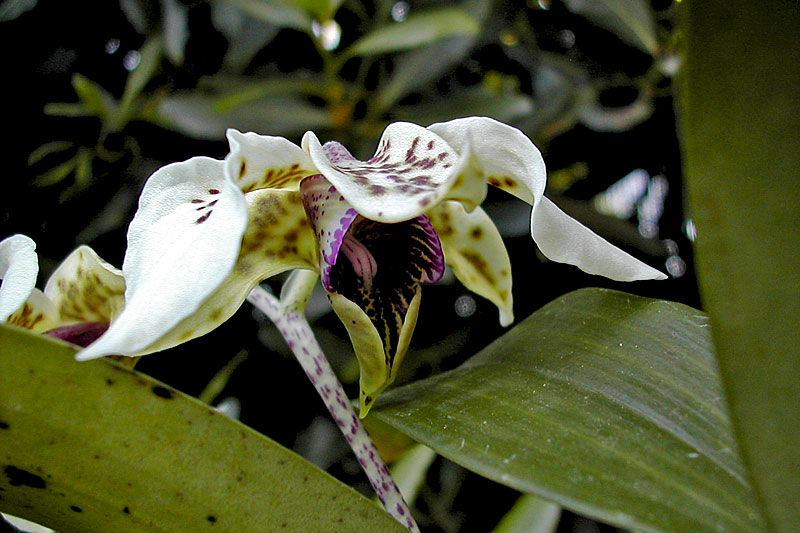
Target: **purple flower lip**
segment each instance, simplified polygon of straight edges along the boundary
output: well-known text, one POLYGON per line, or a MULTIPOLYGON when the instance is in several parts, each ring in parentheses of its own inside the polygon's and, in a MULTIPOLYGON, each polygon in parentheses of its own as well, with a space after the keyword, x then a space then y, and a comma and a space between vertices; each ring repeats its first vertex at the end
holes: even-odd
POLYGON ((45 335, 62 340, 81 347, 87 347, 103 334, 108 329, 110 324, 107 322, 84 322, 55 328, 45 332, 45 335))

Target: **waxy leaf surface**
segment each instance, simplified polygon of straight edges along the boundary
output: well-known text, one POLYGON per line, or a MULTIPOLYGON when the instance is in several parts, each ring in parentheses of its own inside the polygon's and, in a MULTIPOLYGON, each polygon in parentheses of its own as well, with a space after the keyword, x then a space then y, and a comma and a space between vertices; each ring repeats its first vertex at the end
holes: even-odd
POLYGON ((294 453, 206 405, 148 377, 105 359, 76 363, 72 346, 10 326, 0 326, 0 511, 23 517, 62 531, 146 532, 151 531, 406 531, 377 506, 294 453))
POLYGON ((708 319, 698 311, 683 305, 599 289, 584 289, 569 294, 545 306, 457 369, 384 393, 372 413, 446 457, 482 475, 522 491, 536 494, 575 511, 618 526, 645 531, 758 531, 764 527, 736 449, 713 357, 708 319))

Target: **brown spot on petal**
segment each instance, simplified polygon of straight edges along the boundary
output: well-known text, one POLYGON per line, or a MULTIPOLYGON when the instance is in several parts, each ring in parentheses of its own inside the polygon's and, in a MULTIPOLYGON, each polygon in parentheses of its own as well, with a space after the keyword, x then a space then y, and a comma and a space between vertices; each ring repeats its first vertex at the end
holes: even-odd
POLYGON ((462 256, 467 260, 480 275, 484 279, 492 285, 496 285, 497 281, 491 271, 488 265, 482 256, 482 255, 472 250, 466 250, 462 249, 461 252, 462 256))

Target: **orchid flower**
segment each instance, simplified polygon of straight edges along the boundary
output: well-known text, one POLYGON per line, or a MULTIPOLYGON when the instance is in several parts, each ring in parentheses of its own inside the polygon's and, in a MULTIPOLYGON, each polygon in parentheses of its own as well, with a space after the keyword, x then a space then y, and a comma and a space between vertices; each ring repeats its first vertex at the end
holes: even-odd
POLYGON ((0 241, 0 277, 3 281, 0 287, 0 322, 6 322, 10 316, 23 306, 35 287, 38 273, 38 259, 35 249, 35 242, 25 235, 17 234, 0 241))
POLYGON ((510 261, 498 230, 480 206, 492 184, 532 205, 531 234, 542 253, 554 261, 572 264, 589 273, 626 281, 667 277, 614 246, 568 216, 543 195, 547 172, 538 148, 518 129, 487 118, 473 117, 422 127, 408 122, 388 125, 372 158, 360 162, 338 142, 321 143, 312 131, 305 134, 300 148, 286 139, 228 130, 231 151, 224 161, 200 157, 162 167, 149 178, 128 233, 128 248, 123 266, 126 307, 104 335, 77 356, 81 361, 111 354, 140 355, 162 350, 208 332, 230 317, 260 281, 287 270, 306 269, 318 271, 333 307, 347 329, 360 365, 361 407, 364 416, 377 395, 393 381, 415 327, 423 283, 438 281, 447 262, 458 279, 469 289, 497 305, 503 326, 513 322, 510 261))
POLYGON ((48 280, 43 292, 34 287, 38 271, 38 261, 33 240, 23 235, 15 235, 0 242, 0 275, 3 279, 3 284, 0 288, 0 321, 49 335, 82 346, 88 345, 101 335, 123 307, 125 285, 121 272, 104 261, 88 246, 79 246, 57 267, 48 280))

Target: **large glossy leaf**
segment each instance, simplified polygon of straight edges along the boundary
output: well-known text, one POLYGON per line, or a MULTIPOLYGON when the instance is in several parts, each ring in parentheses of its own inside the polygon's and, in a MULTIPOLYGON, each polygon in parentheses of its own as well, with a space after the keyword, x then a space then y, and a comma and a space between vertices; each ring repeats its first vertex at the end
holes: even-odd
POLYGON ((384 511, 302 458, 252 430, 201 403, 143 375, 106 360, 76 363, 73 347, 14 327, 0 325, 0 511, 41 522, 60 531, 144 532, 149 531, 356 531, 405 531, 384 511))
POLYGON ((699 279, 705 306, 711 316, 722 374, 740 444, 773 530, 800 531, 800 329, 800 262, 797 251, 800 240, 800 185, 797 178, 800 165, 800 40, 800 11, 795 3, 773 2, 766 4, 717 1, 689 3, 687 68, 684 74, 684 125, 689 203, 698 231, 697 252, 699 279))
POLYGON ((459 368, 385 393, 372 413, 446 457, 482 475, 522 491, 537 494, 573 510, 619 526, 652 531, 757 531, 764 528, 733 439, 713 358, 708 319, 699 312, 683 305, 599 289, 584 289, 569 294, 545 306, 459 368))

